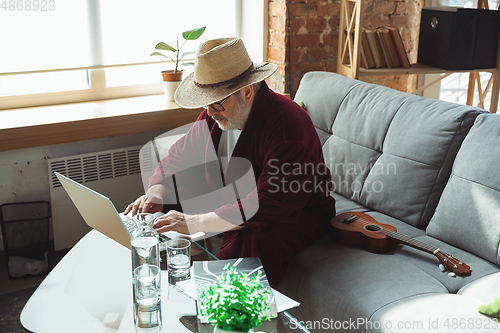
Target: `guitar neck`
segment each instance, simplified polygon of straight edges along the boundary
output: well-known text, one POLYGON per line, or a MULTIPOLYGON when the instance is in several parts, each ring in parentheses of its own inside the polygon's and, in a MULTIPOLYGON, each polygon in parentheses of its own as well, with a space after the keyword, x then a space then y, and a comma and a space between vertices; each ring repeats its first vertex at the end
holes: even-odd
POLYGON ((397 232, 389 231, 385 234, 392 239, 404 244, 415 248, 431 254, 435 254, 439 252, 439 248, 432 246, 414 239, 405 235, 399 233, 397 232))

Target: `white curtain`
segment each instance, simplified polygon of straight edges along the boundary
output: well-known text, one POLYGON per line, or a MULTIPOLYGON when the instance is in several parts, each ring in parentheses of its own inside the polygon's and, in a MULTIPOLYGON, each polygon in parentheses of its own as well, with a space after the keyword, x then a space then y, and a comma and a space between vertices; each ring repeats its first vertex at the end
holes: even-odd
POLYGON ((196 51, 196 46, 205 40, 218 37, 235 35, 235 0, 141 0, 91 0, 47 1, 16 1, 17 6, 9 6, 9 0, 5 9, 0 10, 0 73, 96 66, 147 62, 167 59, 162 57, 150 57, 156 44, 161 41, 176 47, 176 38, 180 37, 179 43, 184 42, 180 34, 187 30, 207 26, 205 33, 196 42, 188 41, 182 51, 196 51), (41 3, 51 3, 42 10, 41 3))

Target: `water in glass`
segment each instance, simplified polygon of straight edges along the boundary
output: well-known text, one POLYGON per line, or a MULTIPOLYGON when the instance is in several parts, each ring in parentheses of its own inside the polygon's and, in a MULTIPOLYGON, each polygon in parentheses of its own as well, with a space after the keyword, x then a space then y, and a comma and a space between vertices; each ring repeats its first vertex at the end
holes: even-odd
POLYGON ((135 303, 134 301, 135 325, 136 331, 140 333, 145 332, 157 332, 161 331, 162 324, 161 305, 161 269, 157 266, 145 264, 136 268, 134 271, 134 287, 135 303))

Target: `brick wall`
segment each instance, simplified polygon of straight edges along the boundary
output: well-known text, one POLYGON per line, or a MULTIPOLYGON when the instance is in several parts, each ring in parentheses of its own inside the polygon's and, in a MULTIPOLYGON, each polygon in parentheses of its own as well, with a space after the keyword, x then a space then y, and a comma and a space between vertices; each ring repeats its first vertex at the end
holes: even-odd
POLYGON ((289 54, 288 46, 289 42, 288 25, 287 0, 269 0, 269 17, 268 50, 268 61, 272 62, 278 65, 278 70, 268 81, 270 88, 281 93, 287 92, 288 93, 291 91, 287 85, 289 73, 290 72, 288 64, 289 54))
MULTIPOLYGON (((336 67, 338 47, 338 34, 340 18, 340 0, 269 0, 269 31, 268 60, 279 65, 278 73, 273 76, 269 82, 271 88, 277 91, 290 93, 293 97, 304 74, 309 71, 327 71, 336 72, 336 67)), ((364 0, 363 26, 370 26, 374 27, 391 25, 399 28, 411 62, 415 62, 417 57, 417 48, 420 13, 424 0, 364 0)), ((411 91, 416 84, 416 75, 405 76, 381 76, 368 78, 383 85, 403 91, 411 91)))
MULTIPOLYGON (((364 14, 362 20, 364 26, 378 27, 379 26, 393 26, 399 29, 404 45, 411 63, 415 63, 417 59, 418 40, 420 21, 420 14, 424 1, 420 0, 415 1, 409 0, 364 0, 364 14)), ((380 76, 370 77, 369 79, 373 80, 382 85, 396 89, 401 91, 410 92, 415 89, 417 81, 417 75, 398 75, 394 76, 380 76)))

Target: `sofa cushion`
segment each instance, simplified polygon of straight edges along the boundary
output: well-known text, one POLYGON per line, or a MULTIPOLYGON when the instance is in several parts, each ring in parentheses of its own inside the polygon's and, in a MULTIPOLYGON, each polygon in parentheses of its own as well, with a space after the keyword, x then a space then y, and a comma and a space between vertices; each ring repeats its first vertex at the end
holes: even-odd
MULTIPOLYGON (((326 318, 334 321, 355 320, 359 318, 368 318, 379 309, 389 304, 412 296, 430 293, 447 293, 447 289, 439 282, 421 270, 390 254, 374 254, 363 250, 339 245, 327 239, 323 239, 302 252, 297 256, 282 282, 277 286, 278 290, 302 304, 298 307, 288 311, 301 321, 320 322, 326 318)), ((365 332, 364 327, 357 329, 344 330, 351 332, 365 332)), ((320 332, 330 332, 334 330, 324 329, 320 332)))
POLYGON ((322 141, 325 160, 332 173, 332 186, 334 191, 365 206, 402 220, 414 226, 424 229, 432 215, 451 171, 451 167, 457 151, 474 120, 481 111, 474 108, 433 100, 396 91, 392 89, 347 78, 338 74, 321 72, 309 72, 303 78, 294 100, 304 101, 304 107, 310 115, 322 141))
POLYGON ((337 193, 333 192, 332 191, 331 195, 335 200, 336 215, 337 214, 339 214, 351 211, 364 212, 366 212, 370 210, 370 209, 337 193))
MULTIPOLYGON (((277 289, 301 303, 300 307, 289 311, 301 321, 320 321, 324 318, 330 318, 335 321, 355 320, 362 317, 373 321, 382 320, 395 320, 400 313, 398 308, 391 304, 401 304, 406 314, 400 319, 420 318, 425 314, 426 321, 431 318, 440 318, 441 312, 436 312, 436 317, 432 317, 430 312, 421 312, 422 316, 412 317, 415 311, 420 311, 422 306, 430 306, 428 302, 414 303, 408 301, 423 295, 446 295, 459 292, 468 298, 446 298, 453 301, 470 303, 475 298, 477 305, 484 303, 478 296, 484 292, 482 286, 492 289, 493 283, 499 279, 490 279, 498 270, 498 266, 473 254, 426 235, 426 231, 414 227, 406 223, 376 211, 366 211, 377 221, 395 226, 399 232, 422 242, 439 248, 471 266, 473 274, 466 276, 458 276, 452 277, 438 268, 439 260, 433 255, 401 244, 395 250, 384 254, 373 254, 358 248, 340 245, 332 241, 327 237, 312 245, 297 255, 277 289), (489 284, 482 283, 485 279, 492 280, 489 284), (479 286, 475 281, 482 281, 479 286)), ((477 318, 476 314, 471 312, 471 307, 467 307, 466 313, 455 309, 455 314, 477 318)), ((340 195, 335 195, 335 199, 339 199, 343 207, 356 208, 355 205, 350 206, 340 195)), ((346 332, 364 332, 364 330, 351 329, 346 332)), ((391 332, 400 332, 405 330, 394 330, 391 332)), ((318 331, 331 332, 326 329, 318 331)), ((435 307, 429 309, 437 311, 435 307)))
POLYGON ((300 86, 294 98, 295 101, 304 103, 304 107, 308 112, 315 126, 319 133, 321 139, 321 133, 325 133, 331 136, 331 128, 343 99, 353 88, 359 84, 359 81, 353 80, 344 81, 340 85, 336 76, 332 76, 333 73, 321 72, 310 72, 305 74, 301 81, 300 86))
POLYGON ((454 245, 477 255, 496 264, 500 264, 499 246, 500 242, 500 178, 495 175, 500 157, 499 149, 500 143, 500 116, 495 114, 486 114, 478 117, 458 153, 452 169, 452 174, 427 229, 427 234, 454 245))
POLYGON ((433 255, 413 248, 408 246, 402 246, 397 248, 393 255, 404 261, 417 267, 431 276, 441 283, 451 293, 457 293, 465 286, 488 275, 498 272, 498 266, 467 251, 458 248, 432 237, 424 235, 413 236, 414 239, 421 242, 437 248, 470 266, 471 274, 453 277, 448 275, 449 271, 442 272, 439 267, 439 260, 433 255))

